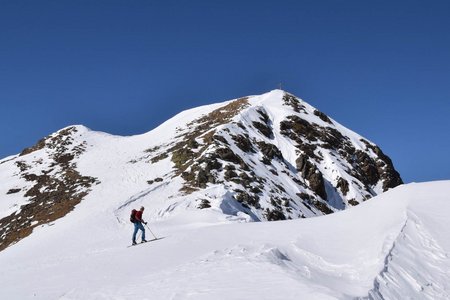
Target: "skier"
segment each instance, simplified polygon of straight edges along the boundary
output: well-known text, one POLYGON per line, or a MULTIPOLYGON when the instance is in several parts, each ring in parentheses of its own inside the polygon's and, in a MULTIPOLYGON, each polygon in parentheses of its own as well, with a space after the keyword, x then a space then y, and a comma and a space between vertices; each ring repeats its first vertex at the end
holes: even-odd
POLYGON ((132 240, 132 244, 135 245, 136 245, 136 235, 139 229, 140 230, 142 231, 142 243, 147 242, 147 241, 145 238, 145 229, 142 223, 147 224, 142 218, 143 210, 144 212, 144 207, 141 207, 139 211, 137 211, 133 210, 132 217, 133 219, 133 212, 134 214, 134 230, 132 240))

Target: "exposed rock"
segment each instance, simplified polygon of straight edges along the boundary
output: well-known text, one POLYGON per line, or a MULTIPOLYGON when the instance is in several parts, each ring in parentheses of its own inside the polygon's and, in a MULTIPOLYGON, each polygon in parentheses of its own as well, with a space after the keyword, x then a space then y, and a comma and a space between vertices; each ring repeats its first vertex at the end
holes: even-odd
POLYGON ((216 140, 221 142, 226 145, 229 145, 228 141, 222 136, 220 135, 215 135, 212 137, 216 140))
POLYGON ((236 164, 240 164, 242 161, 242 159, 231 150, 232 149, 222 147, 224 148, 221 148, 217 149, 215 153, 217 154, 219 158, 225 161, 231 162, 236 164))
POLYGON ((281 133, 289 137, 294 141, 298 141, 298 137, 302 137, 309 141, 316 141, 320 135, 318 133, 318 126, 314 124, 314 125, 296 115, 288 116, 286 120, 280 123, 280 127, 281 133))
POLYGON ((349 192, 349 185, 348 181, 341 177, 340 177, 337 182, 337 186, 335 187, 339 188, 344 196, 349 192))
POLYGON ((237 122, 236 125, 242 129, 246 131, 247 131, 247 129, 241 122, 237 122))
POLYGON ((256 208, 260 208, 259 199, 256 195, 251 195, 248 193, 244 191, 240 190, 236 190, 236 195, 234 196, 236 200, 242 204, 244 204, 248 207, 252 206, 256 208))
POLYGON ((292 107, 294 111, 298 113, 302 111, 306 112, 304 106, 300 103, 299 99, 292 95, 288 93, 285 93, 282 99, 284 103, 284 105, 287 105, 292 107))
POLYGON ((381 149, 377 146, 372 144, 365 140, 361 140, 366 144, 367 148, 372 150, 378 157, 380 161, 377 165, 377 170, 380 176, 383 181, 383 191, 387 191, 388 189, 393 188, 399 185, 403 184, 400 174, 396 171, 390 158, 383 153, 381 149))
POLYGON ((348 138, 343 136, 339 131, 334 128, 330 127, 326 127, 318 134, 320 139, 324 142, 321 146, 327 149, 343 149, 347 152, 351 151, 353 152, 354 151, 354 147, 349 143, 348 138))
POLYGON ((349 198, 348 203, 353 206, 359 205, 359 201, 358 203, 355 199, 350 199, 349 198))
POLYGON ((262 141, 260 141, 257 143, 258 147, 264 156, 266 158, 270 161, 275 158, 278 158, 281 162, 283 159, 283 157, 281 152, 275 145, 262 141))
POLYGON ((334 124, 332 122, 327 115, 320 111, 316 110, 314 110, 314 115, 318 116, 321 120, 330 124, 334 124))
POLYGON ((64 216, 72 210, 88 193, 92 185, 100 182, 95 178, 81 175, 76 169, 76 165, 73 161, 75 157, 79 156, 84 150, 84 143, 75 145, 71 135, 77 131, 75 127, 70 127, 52 136, 46 138, 45 143, 39 142, 37 146, 31 147, 28 153, 35 151, 43 145, 49 149, 51 162, 48 170, 40 170, 40 173, 28 173, 31 167, 22 162, 16 162, 16 166, 19 168, 21 177, 28 181, 34 185, 25 192, 25 197, 29 198, 27 204, 21 206, 19 211, 1 219, 0 222, 0 251, 30 234, 36 226, 46 224, 64 216), (51 172, 56 172, 56 176, 47 175, 51 172))
POLYGON ((248 135, 233 135, 232 137, 235 142, 236 146, 238 146, 243 152, 247 152, 256 153, 255 149, 253 148, 252 144, 248 135))
POLYGON ((199 210, 200 209, 210 208, 211 206, 210 201, 206 199, 202 199, 199 201, 201 201, 199 205, 198 206, 199 210))
POLYGON ((205 164, 205 170, 206 172, 210 172, 212 170, 220 170, 218 169, 222 168, 222 164, 217 160, 217 156, 214 154, 210 154, 212 155, 208 155, 202 156, 199 160, 199 164, 205 164))
POLYGON ((196 181, 196 186, 202 188, 206 188, 206 185, 209 181, 208 175, 206 171, 202 169, 200 169, 197 174, 197 179, 196 177, 197 183, 196 181))
POLYGON ((23 161, 16 161, 15 164, 20 170, 20 172, 23 172, 31 168, 32 167, 28 165, 23 161))
POLYGON ((314 202, 314 206, 318 209, 325 214, 329 214, 333 213, 333 209, 332 211, 326 204, 319 201, 315 201, 317 202, 314 202))
POLYGON ((311 211, 313 209, 307 204, 313 204, 316 200, 313 196, 303 192, 301 193, 297 193, 297 196, 304 201, 302 203, 307 206, 311 211))
POLYGON ((278 209, 270 210, 271 209, 266 209, 265 216, 268 221, 275 221, 282 220, 286 220, 286 217, 282 211, 278 209))
POLYGON ((22 190, 19 188, 15 188, 17 189, 12 189, 8 190, 7 194, 12 194, 20 192, 22 190))
POLYGON ((189 140, 188 140, 187 144, 189 148, 194 149, 195 149, 199 146, 198 142, 194 139, 193 138, 189 140))
POLYGON ((255 121, 253 121, 252 124, 258 131, 268 138, 272 139, 273 138, 273 134, 272 130, 270 126, 264 123, 259 122, 255 121))
POLYGON ((248 173, 242 172, 239 175, 239 177, 241 180, 242 185, 247 188, 249 188, 251 183, 252 183, 252 179, 246 174, 248 173))
POLYGON ((323 177, 322 175, 315 165, 310 162, 306 156, 302 155, 296 160, 297 171, 301 172, 302 177, 307 180, 311 189, 318 195, 323 199, 327 200, 327 195, 325 189, 323 177))
POLYGON ((185 170, 188 166, 188 162, 193 160, 195 157, 195 155, 193 151, 186 147, 184 148, 180 148, 172 152, 172 161, 175 165, 176 168, 180 170, 185 170))
POLYGON ((161 153, 161 154, 152 158, 151 157, 151 161, 150 159, 151 163, 156 163, 162 160, 167 158, 168 156, 168 154, 166 153, 161 153))
POLYGON ((277 171, 273 169, 269 169, 270 172, 275 175, 278 176, 278 172, 277 171))
POLYGON ((25 148, 19 155, 19 156, 23 156, 31 153, 35 151, 37 151, 44 148, 46 144, 46 138, 42 138, 44 139, 39 140, 36 145, 32 146, 33 147, 25 148))
POLYGON ((268 124, 269 124, 270 120, 270 119, 265 110, 261 109, 258 109, 257 111, 261 116, 261 118, 260 118, 263 123, 268 124))

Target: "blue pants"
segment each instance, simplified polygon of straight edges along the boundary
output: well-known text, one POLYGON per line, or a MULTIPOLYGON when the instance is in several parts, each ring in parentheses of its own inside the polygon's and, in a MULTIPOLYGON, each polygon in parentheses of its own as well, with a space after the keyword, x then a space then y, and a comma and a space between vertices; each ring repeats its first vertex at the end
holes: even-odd
POLYGON ((134 242, 136 241, 136 237, 138 230, 141 230, 142 232, 142 240, 145 240, 145 230, 141 222, 135 222, 134 225, 134 230, 132 240, 134 242))

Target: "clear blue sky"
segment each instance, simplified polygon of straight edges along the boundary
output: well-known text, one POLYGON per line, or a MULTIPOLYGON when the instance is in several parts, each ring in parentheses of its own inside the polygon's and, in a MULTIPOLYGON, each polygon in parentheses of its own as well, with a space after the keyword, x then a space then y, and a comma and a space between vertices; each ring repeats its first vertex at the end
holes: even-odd
POLYGON ((297 95, 343 124, 378 144, 391 157, 405 182, 450 179, 450 120, 450 1, 218 1, 113 1, 61 1, 0 1, 0 158, 17 153, 46 135, 71 124, 83 124, 95 130, 124 135, 146 132, 184 109, 252 94, 259 94, 274 89, 281 81, 284 89, 297 95))

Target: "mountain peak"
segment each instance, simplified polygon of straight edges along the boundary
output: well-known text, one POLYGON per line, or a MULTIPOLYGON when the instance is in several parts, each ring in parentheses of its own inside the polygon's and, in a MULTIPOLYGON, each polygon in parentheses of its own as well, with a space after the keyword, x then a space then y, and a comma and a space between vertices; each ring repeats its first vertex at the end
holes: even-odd
MULTIPOLYGON (((293 95, 281 90, 274 90, 261 95, 245 97, 224 103, 178 127, 176 140, 171 139, 148 150, 145 157, 152 163, 159 163, 162 159, 174 162, 173 171, 169 172, 173 176, 181 176, 182 181, 180 191, 187 195, 218 185, 225 186, 225 191, 232 191, 233 196, 227 201, 256 220, 271 220, 312 216, 335 211, 360 203, 390 188, 402 183, 389 158, 374 144, 344 127, 313 107, 293 95)), ((206 203, 217 202, 216 199, 204 199, 206 203)))
POLYGON ((69 126, 43 139, 33 146, 26 149, 18 156, 1 162, 0 167, 1 182, 0 193, 6 196, 0 222, 0 232, 3 248, 27 235, 37 226, 51 222, 66 215, 81 201, 107 201, 109 206, 116 206, 114 217, 124 223, 128 218, 128 210, 131 205, 146 205, 152 218, 167 218, 179 214, 206 209, 221 218, 238 221, 268 221, 311 217, 327 214, 354 206, 403 182, 388 157, 376 145, 345 127, 292 94, 276 89, 261 95, 244 97, 183 112, 146 134, 128 137, 121 137, 95 133, 81 125, 69 126), (47 208, 35 213, 41 207, 47 208))

